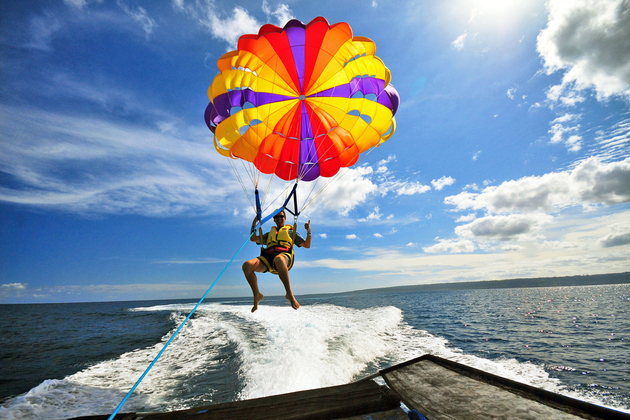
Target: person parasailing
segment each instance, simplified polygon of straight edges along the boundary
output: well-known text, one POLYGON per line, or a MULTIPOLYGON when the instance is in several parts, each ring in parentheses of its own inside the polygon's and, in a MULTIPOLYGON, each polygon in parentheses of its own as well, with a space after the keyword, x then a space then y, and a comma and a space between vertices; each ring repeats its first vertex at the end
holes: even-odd
MULTIPOLYGON (((273 178, 295 184, 283 207, 296 217, 333 181, 339 178, 358 162, 361 155, 384 143, 393 136, 396 128, 395 116, 401 99, 391 83, 391 72, 377 55, 374 42, 362 36, 354 36, 347 22, 331 23, 320 15, 307 24, 292 19, 282 27, 269 24, 263 25, 257 33, 240 36, 236 49, 221 56, 217 62, 219 71, 208 90, 209 102, 203 118, 212 133, 216 151, 228 159, 246 195, 250 197, 243 181, 249 178, 255 188, 256 202, 254 225, 258 225, 259 233, 251 232, 253 241, 264 244, 263 256, 246 261, 242 268, 254 295, 254 312, 263 298, 258 289, 256 272, 277 271, 286 289, 286 296, 294 309, 300 307, 291 290, 288 272, 293 262, 293 245, 310 248, 310 235, 302 242, 297 235, 297 222, 293 224, 291 241, 286 241, 285 247, 291 251, 265 257, 264 250, 277 249, 276 238, 289 237, 283 220, 276 219, 276 227, 264 238, 261 225, 272 216, 263 217, 257 187, 264 184, 261 175, 269 175, 269 183, 264 195, 275 201, 290 189, 289 183, 279 195, 273 178), (303 189, 308 184, 312 185, 313 198, 298 208, 296 195, 298 180, 303 189), (294 212, 285 206, 292 196, 295 204, 294 212), (317 192, 319 179, 329 179, 317 192)), ((305 227, 310 234, 310 220, 305 227)))
POLYGON ((258 244, 264 244, 261 255, 245 262, 242 267, 246 279, 252 290, 254 302, 251 312, 255 312, 258 308, 258 304, 263 300, 264 296, 259 290, 256 273, 270 272, 278 275, 285 289, 285 297, 290 303, 293 309, 297 310, 300 306, 293 293, 290 284, 289 271, 292 267, 294 262, 294 254, 293 249, 294 245, 299 247, 310 248, 312 238, 310 220, 303 226, 307 232, 306 240, 297 232, 293 233, 294 225, 285 225, 286 214, 283 209, 273 217, 275 224, 270 230, 261 237, 254 231, 259 217, 255 217, 252 223, 252 235, 249 240, 258 244))

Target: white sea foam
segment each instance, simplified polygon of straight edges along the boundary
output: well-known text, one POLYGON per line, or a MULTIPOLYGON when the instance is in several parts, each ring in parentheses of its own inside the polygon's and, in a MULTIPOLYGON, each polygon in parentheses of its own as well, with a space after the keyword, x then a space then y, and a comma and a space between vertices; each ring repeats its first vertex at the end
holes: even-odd
MULTIPOLYGON (((239 398, 246 399, 346 383, 372 373, 378 369, 429 353, 508 378, 553 391, 568 394, 558 380, 549 377, 543 367, 510 359, 490 360, 467 354, 449 346, 445 339, 411 327, 403 322, 402 310, 392 306, 370 308, 361 310, 332 305, 303 305, 297 312, 285 307, 263 306, 253 314, 246 305, 208 304, 201 306, 158 361, 125 405, 122 412, 186 408, 194 404, 182 391, 190 379, 213 370, 222 370, 217 352, 229 345, 235 348, 239 365, 239 398)), ((60 419, 82 415, 111 413, 158 353, 191 309, 193 305, 167 305, 135 309, 139 311, 171 311, 175 327, 156 345, 123 354, 115 359, 100 363, 60 380, 45 381, 24 395, 8 400, 0 410, 0 419, 60 419)), ((210 402, 216 389, 204 386, 205 395, 199 399, 210 402)))

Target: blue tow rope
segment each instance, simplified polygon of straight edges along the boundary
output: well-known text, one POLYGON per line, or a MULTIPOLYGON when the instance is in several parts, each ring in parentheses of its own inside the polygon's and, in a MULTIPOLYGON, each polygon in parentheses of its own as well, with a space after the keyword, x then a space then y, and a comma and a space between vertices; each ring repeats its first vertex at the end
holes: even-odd
MULTIPOLYGON (((178 328, 154 359, 124 398, 107 420, 113 420, 115 416, 126 402, 134 391, 169 345, 177 335, 183 327, 200 305, 215 285, 251 238, 253 231, 247 240, 243 244, 218 276, 193 309, 187 317, 178 328)), ((266 221, 282 210, 282 208, 279 208, 260 222, 261 226, 266 221)))
MULTIPOLYGON (((109 420, 113 420, 115 416, 126 402, 156 362, 183 327, 200 305, 215 285, 235 259, 251 238, 254 232, 252 232, 247 239, 235 254, 208 289, 190 313, 167 342, 138 380, 130 390, 108 419, 109 420)), ((285 208, 281 207, 272 212, 271 214, 259 221, 261 226, 275 215, 285 208)))

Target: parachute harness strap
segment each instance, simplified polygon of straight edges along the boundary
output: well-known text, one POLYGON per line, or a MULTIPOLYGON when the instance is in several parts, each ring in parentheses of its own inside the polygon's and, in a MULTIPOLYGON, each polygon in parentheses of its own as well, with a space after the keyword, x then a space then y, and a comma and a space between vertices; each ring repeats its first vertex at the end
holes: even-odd
POLYGON ((159 352, 154 359, 117 407, 108 419, 109 420, 113 420, 116 415, 129 398, 133 392, 139 385, 169 345, 171 343, 194 313, 215 285, 245 246, 250 241, 253 231, 247 239, 234 255, 232 258, 221 272, 186 318, 180 325, 175 332, 159 352))

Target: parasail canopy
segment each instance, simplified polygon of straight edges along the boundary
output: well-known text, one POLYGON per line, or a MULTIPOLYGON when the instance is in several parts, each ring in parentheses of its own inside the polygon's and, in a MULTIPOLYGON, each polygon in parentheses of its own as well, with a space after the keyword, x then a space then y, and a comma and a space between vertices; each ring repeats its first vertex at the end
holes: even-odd
POLYGON ((399 103, 398 93, 390 83, 390 72, 375 54, 375 44, 365 37, 353 37, 351 27, 345 21, 331 25, 321 16, 306 24, 293 19, 282 28, 269 24, 262 26, 257 35, 244 35, 239 40, 237 50, 226 53, 217 61, 219 71, 208 91, 210 102, 205 111, 205 121, 214 135, 215 148, 221 155, 250 162, 262 173, 276 175, 282 179, 311 181, 320 177, 332 177, 343 167, 349 167, 357 162, 360 154, 388 140, 395 131, 395 116, 399 103))

